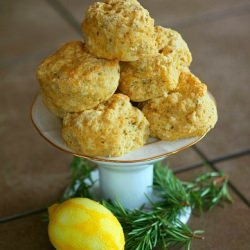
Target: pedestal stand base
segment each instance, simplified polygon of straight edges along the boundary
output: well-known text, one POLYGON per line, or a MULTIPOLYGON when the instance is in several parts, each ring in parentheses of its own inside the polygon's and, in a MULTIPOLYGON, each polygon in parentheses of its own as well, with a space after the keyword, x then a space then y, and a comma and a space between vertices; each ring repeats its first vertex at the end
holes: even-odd
MULTIPOLYGON (((101 187, 101 183, 99 178, 100 176, 100 171, 103 175, 101 166, 100 169, 92 172, 92 178, 95 182, 94 186, 90 189, 90 191, 92 195, 95 200, 99 200, 110 198, 112 199, 110 195, 104 193, 101 187)), ((138 208, 143 204, 148 204, 148 200, 147 200, 145 195, 138 200, 136 200, 141 202, 138 207, 127 207, 132 204, 134 204, 133 201, 133 193, 131 193, 131 190, 128 190, 133 186, 129 184, 131 183, 126 183, 128 187, 127 192, 125 189, 126 194, 129 198, 124 202, 127 204, 126 208, 131 209, 138 208)), ((191 208, 189 207, 185 207, 178 216, 178 218, 182 223, 186 224, 190 218, 191 216, 191 208)), ((154 195, 152 191, 152 184, 151 187, 148 187, 147 194, 151 200, 155 200, 158 198, 154 196, 154 195)), ((151 169, 153 172, 153 168, 148 167, 148 173, 145 173, 150 175, 151 173, 151 169)), ((116 197, 123 206, 124 204, 119 197, 116 197)), ((119 178, 115 179, 115 176, 113 176, 115 182, 119 181, 119 178)), ((124 174, 122 174, 122 178, 124 178, 124 174)), ((108 188, 110 188, 109 185, 108 188)))

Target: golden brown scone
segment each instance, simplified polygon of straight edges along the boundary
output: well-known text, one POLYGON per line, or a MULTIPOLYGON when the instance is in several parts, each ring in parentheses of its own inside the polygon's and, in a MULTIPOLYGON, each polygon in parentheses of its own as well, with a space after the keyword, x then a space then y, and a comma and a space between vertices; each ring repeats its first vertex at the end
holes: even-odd
POLYGON ((156 26, 155 29, 156 36, 156 40, 159 52, 166 56, 169 56, 174 57, 178 67, 182 72, 183 68, 189 67, 192 61, 192 56, 187 44, 183 39, 181 35, 178 32, 171 29, 162 27, 160 26, 156 26))
POLYGON ((131 100, 136 102, 140 102, 165 95, 171 90, 175 89, 177 87, 179 75, 179 71, 175 62, 172 57, 166 57, 161 54, 156 55, 158 56, 151 57, 147 57, 137 61, 133 62, 121 63, 121 75, 119 89, 121 92, 129 96, 131 100))
POLYGON ((186 43, 178 32, 159 26, 155 27, 156 39, 159 53, 155 56, 141 58, 135 62, 131 62, 123 63, 121 69, 121 75, 119 89, 121 92, 129 96, 132 101, 140 102, 166 95, 169 91, 173 90, 177 87, 179 76, 181 71, 189 71, 188 67, 190 66, 192 59, 191 54, 186 43))
POLYGON ((91 156, 120 156, 127 153, 131 150, 137 149, 145 144, 149 135, 149 123, 140 110, 132 106, 127 96, 120 94, 114 94, 109 100, 98 105, 96 108, 84 111, 80 113, 70 114, 69 113, 64 117, 63 122, 62 136, 68 146, 73 149, 76 153, 91 156))
POLYGON ((51 98, 44 94, 43 93, 42 89, 40 92, 43 100, 44 105, 48 108, 51 112, 52 113, 58 117, 63 118, 66 114, 67 112, 64 110, 63 110, 54 104, 54 103, 51 99, 51 98))
POLYGON ((37 76, 41 88, 41 92, 45 105, 56 115, 61 117, 68 112, 78 112, 95 107, 101 102, 110 98, 116 90, 118 86, 120 75, 120 69, 118 61, 114 60, 98 59, 89 53, 87 51, 84 44, 78 40, 74 42, 70 42, 61 47, 57 52, 44 60, 38 67, 37 76))
POLYGON ((159 138, 162 140, 171 141, 184 138, 203 135, 214 126, 217 120, 217 112, 215 103, 207 91, 207 86, 200 81, 199 79, 189 72, 184 72, 180 74, 179 84, 176 90, 168 94, 167 96, 153 99, 146 102, 145 103, 142 110, 150 124, 151 135, 159 138))
POLYGON ((145 9, 135 0, 107 0, 103 2, 97 2, 90 6, 87 12, 86 17, 82 24, 82 29, 85 37, 86 45, 90 52, 101 58, 113 59, 117 59, 120 61, 134 61, 145 56, 153 55, 157 53, 157 48, 155 39, 154 24, 154 20, 150 17, 149 12, 145 9))

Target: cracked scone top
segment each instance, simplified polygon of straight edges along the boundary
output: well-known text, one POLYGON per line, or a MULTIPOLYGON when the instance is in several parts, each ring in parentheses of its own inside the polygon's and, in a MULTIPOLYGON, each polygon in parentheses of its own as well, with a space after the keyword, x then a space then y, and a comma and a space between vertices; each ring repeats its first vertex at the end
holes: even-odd
POLYGON ((132 101, 139 102, 145 101, 153 98, 162 96, 168 93, 168 91, 175 89, 178 83, 179 74, 179 70, 177 69, 176 64, 170 57, 168 58, 160 54, 156 56, 152 57, 147 57, 137 61, 133 62, 125 63, 121 63, 121 75, 120 79, 119 90, 123 93, 129 96, 132 101))
POLYGON ((157 47, 158 45, 158 53, 156 56, 144 57, 134 62, 125 62, 121 64, 121 75, 119 87, 121 92, 129 96, 132 101, 140 102, 166 95, 170 91, 174 90, 177 86, 180 72, 187 71, 192 61, 192 57, 187 45, 179 33, 173 30, 157 26, 155 28, 157 47))
POLYGON ((187 44, 180 34, 176 31, 171 29, 162 27, 160 26, 156 26, 155 29, 157 46, 160 53, 168 57, 169 56, 173 57, 177 64, 178 67, 182 72, 185 68, 189 67, 192 61, 192 56, 187 44))
POLYGON ((120 61, 135 61, 142 57, 157 54, 157 48, 155 39, 154 24, 154 20, 150 17, 149 12, 140 5, 140 3, 135 0, 107 0, 103 2, 97 2, 90 6, 86 14, 86 17, 82 24, 82 28, 86 45, 90 52, 101 58, 113 59, 117 59, 120 61))
POLYGON ((114 60, 99 59, 90 54, 86 49, 84 44, 79 41, 70 42, 61 47, 57 52, 47 58, 38 66, 37 77, 40 84, 41 92, 45 105, 49 108, 51 112, 60 117, 63 117, 68 112, 78 112, 95 107, 101 102, 110 98, 118 87, 120 75, 120 69, 118 61, 114 60))
POLYGON ((172 141, 179 139, 195 136, 201 136, 208 132, 212 128, 213 128, 217 120, 217 111, 215 103, 207 91, 207 86, 200 81, 199 79, 189 72, 181 72, 180 78, 178 86, 176 90, 168 94, 167 96, 153 99, 146 102, 145 103, 142 110, 150 124, 150 131, 152 136, 160 138, 161 140, 172 141))
POLYGON ((98 105, 96 108, 87 110, 80 113, 68 114, 64 117, 63 122, 62 136, 67 145, 76 153, 91 156, 120 156, 134 149, 137 149, 145 144, 149 135, 149 124, 142 112, 138 109, 132 106, 127 96, 120 94, 114 94, 109 100, 98 105))

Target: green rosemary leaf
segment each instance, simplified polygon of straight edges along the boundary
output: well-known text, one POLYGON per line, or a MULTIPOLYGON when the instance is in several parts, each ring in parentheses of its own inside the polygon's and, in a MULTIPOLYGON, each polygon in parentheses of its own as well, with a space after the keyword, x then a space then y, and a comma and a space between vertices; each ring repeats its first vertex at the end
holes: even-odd
POLYGON ((189 227, 178 220, 176 216, 172 216, 173 212, 171 209, 156 207, 152 210, 127 210, 118 202, 114 203, 106 201, 103 201, 102 204, 110 210, 118 219, 122 225, 125 234, 126 242, 126 249, 133 250, 149 250, 153 249, 157 246, 165 247, 166 248, 172 245, 177 245, 186 247, 191 244, 190 242, 195 235, 189 227))
POLYGON ((84 159, 78 157, 74 157, 73 161, 70 165, 71 174, 72 178, 71 182, 67 189, 65 191, 61 199, 61 201, 62 201, 75 197, 81 197, 92 198, 91 194, 90 194, 89 190, 94 184, 94 182, 91 175, 91 171, 93 170, 95 166, 88 161, 84 159))
POLYGON ((49 222, 49 218, 48 213, 46 213, 42 214, 41 218, 42 216, 42 220, 44 223, 48 223, 49 222))
MULTIPOLYGON (((179 246, 183 247, 187 250, 191 250, 191 243, 193 239, 204 239, 203 235, 204 231, 198 230, 192 231, 188 226, 179 221, 178 216, 185 207, 190 206, 197 211, 202 212, 211 209, 216 205, 232 201, 231 197, 228 191, 228 177, 222 173, 214 172, 204 174, 199 176, 191 182, 184 182, 177 179, 169 168, 157 162, 154 168, 154 193, 159 197, 158 201, 154 201, 149 197, 147 197, 151 207, 150 209, 144 205, 139 209, 131 210, 126 209, 118 202, 113 203, 109 201, 102 201, 102 204, 116 216, 122 225, 124 231, 126 242, 125 250, 151 250, 158 246, 165 249, 174 246, 179 246)), ((94 182, 91 177, 91 171, 95 168, 87 161, 76 157, 70 166, 72 177, 72 182, 63 195, 62 200, 68 199, 74 197, 91 197, 89 190, 93 186, 94 182)))
POLYGON ((189 194, 190 200, 192 207, 200 212, 212 209, 215 206, 219 204, 223 204, 223 202, 232 202, 232 199, 229 193, 228 188, 228 177, 222 172, 210 172, 199 176, 190 183, 182 182, 182 184, 186 190, 189 194))
POLYGON ((173 206, 174 206, 181 208, 186 206, 190 206, 189 201, 189 196, 184 187, 181 181, 176 178, 173 173, 167 166, 164 166, 160 163, 156 163, 154 169, 154 186, 153 186, 156 192, 156 196, 157 194, 163 201, 156 204, 166 207, 173 206))
POLYGON ((91 172, 95 167, 95 165, 94 164, 90 162, 85 159, 77 157, 74 157, 72 163, 71 162, 70 167, 72 178, 73 179, 78 179, 84 177, 82 176, 88 177, 91 181, 92 183, 92 179, 90 174, 91 172))

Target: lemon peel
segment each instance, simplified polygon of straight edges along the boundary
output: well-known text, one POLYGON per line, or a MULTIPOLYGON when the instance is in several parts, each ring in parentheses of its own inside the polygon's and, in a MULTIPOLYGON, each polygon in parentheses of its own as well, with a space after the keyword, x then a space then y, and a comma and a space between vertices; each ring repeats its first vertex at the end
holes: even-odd
POLYGON ((50 240, 53 246, 58 250, 124 250, 125 241, 122 227, 116 217, 106 208, 97 202, 86 198, 74 198, 59 204, 55 204, 49 207, 49 222, 48 231, 50 240))

